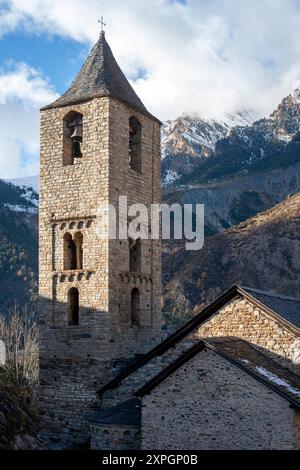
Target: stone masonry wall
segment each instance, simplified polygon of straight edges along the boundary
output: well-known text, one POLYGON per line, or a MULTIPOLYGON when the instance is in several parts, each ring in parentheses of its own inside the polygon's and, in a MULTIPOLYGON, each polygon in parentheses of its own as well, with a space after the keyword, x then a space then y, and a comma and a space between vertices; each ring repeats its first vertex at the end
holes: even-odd
POLYGON ((91 439, 91 450, 135 450, 140 448, 141 433, 140 432, 140 425, 139 427, 127 425, 116 424, 112 425, 102 425, 95 423, 90 425, 91 439))
MULTIPOLYGON (((155 344, 160 342, 161 318, 161 307, 160 303, 161 291, 161 251, 160 240, 149 240, 141 240, 141 273, 129 273, 129 240, 110 240, 109 249, 109 295, 110 311, 114 313, 112 321, 114 322, 118 338, 118 346, 120 350, 120 355, 127 357, 137 353, 145 353, 155 344), (141 316, 141 323, 139 327, 131 326, 130 321, 130 301, 133 288, 138 288, 140 294, 141 316)), ((161 174, 160 163, 160 127, 159 123, 142 114, 135 111, 116 100, 111 99, 110 104, 110 129, 109 150, 110 154, 109 167, 109 201, 115 208, 118 216, 119 196, 128 196, 128 206, 138 203, 146 205, 149 215, 152 203, 160 204, 161 199, 160 178, 161 174), (129 163, 128 140, 129 120, 131 116, 135 116, 140 121, 142 128, 142 138, 141 173, 130 168, 129 163)))
POLYGON ((162 370, 178 358, 180 354, 187 350, 201 338, 210 337, 234 337, 242 339, 261 349, 263 353, 268 355, 278 362, 286 366, 295 372, 299 372, 299 340, 298 336, 282 326, 276 321, 270 317, 262 310, 257 308, 249 302, 241 298, 237 298, 230 302, 202 325, 171 347, 163 354, 155 357, 123 380, 117 388, 106 392, 103 397, 103 407, 113 405, 129 397, 143 384, 155 376, 162 370))
MULTIPOLYGON (((160 127, 157 122, 134 111, 113 99, 102 97, 78 105, 44 110, 41 115, 40 220, 40 270, 39 285, 40 301, 39 314, 40 336, 40 408, 45 430, 54 447, 71 447, 87 441, 85 413, 94 402, 96 389, 111 379, 117 362, 148 350, 160 339, 160 242, 147 242, 143 245, 142 273, 129 274, 128 241, 109 240, 108 235, 101 240, 97 235, 97 217, 98 207, 117 203, 117 195, 127 195, 129 203, 136 202, 150 204, 152 200, 160 201, 160 127), (71 110, 83 114, 83 131, 82 158, 76 160, 74 165, 63 166, 63 119, 71 110), (128 133, 129 117, 133 114, 137 115, 143 126, 142 174, 131 174, 128 165, 128 133), (68 233, 74 238, 79 231, 83 237, 83 267, 78 270, 64 270, 63 236, 68 233), (67 294, 72 287, 79 291, 79 325, 69 326, 67 319, 67 294), (141 303, 141 327, 132 327, 130 321, 129 301, 134 286, 139 288, 141 303)), ((104 224, 108 227, 108 216, 103 214, 104 224)))
POLYGON ((288 402, 246 373, 211 351, 204 350, 170 376, 142 400, 142 448, 147 450, 156 449, 182 450, 275 449, 300 449, 299 413, 291 409, 288 402))
POLYGON ((195 335, 202 338, 209 337, 236 337, 247 341, 260 348, 266 354, 268 354, 277 361, 286 366, 295 372, 300 372, 300 339, 298 335, 287 328, 274 319, 261 309, 257 307, 247 300, 241 298, 237 298, 230 302, 205 323, 199 327, 195 335))
POLYGON ((104 379, 105 371, 104 360, 109 361, 111 357, 108 298, 108 240, 97 240, 94 219, 98 205, 108 201, 108 137, 109 99, 103 98, 79 105, 43 111, 41 117, 40 219, 40 272, 39 279, 40 301, 39 315, 40 335, 40 376, 41 390, 39 402, 43 428, 50 440, 50 447, 65 447, 84 443, 87 438, 85 432, 84 411, 93 400, 95 383, 104 379), (83 141, 82 148, 83 158, 76 161, 74 165, 63 166, 63 119, 71 111, 81 112, 83 116, 83 141), (63 260, 63 238, 65 233, 74 234, 79 231, 83 234, 83 270, 65 271, 63 260), (67 293, 72 286, 78 288, 80 306, 78 326, 69 326, 67 322, 67 293))

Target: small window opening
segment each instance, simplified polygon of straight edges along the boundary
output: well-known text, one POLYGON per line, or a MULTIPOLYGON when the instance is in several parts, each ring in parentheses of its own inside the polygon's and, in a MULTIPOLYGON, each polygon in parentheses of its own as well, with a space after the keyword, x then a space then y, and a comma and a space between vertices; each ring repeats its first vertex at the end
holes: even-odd
POLYGON ((74 326, 79 325, 79 293, 77 289, 75 288, 71 288, 68 293, 68 323, 70 326, 74 326))
POLYGON ((139 291, 136 287, 132 290, 131 297, 131 321, 132 325, 137 326, 141 325, 140 324, 140 298, 139 291))
POLYGON ((133 115, 129 120, 129 162, 130 168, 137 172, 141 172, 141 155, 142 147, 141 143, 142 135, 142 127, 140 121, 133 115))
POLYGON ((76 159, 82 158, 82 150, 81 150, 83 139, 83 130, 82 125, 83 123, 82 118, 83 118, 82 114, 75 112, 71 112, 65 117, 63 127, 63 165, 73 165, 76 159))
POLYGON ((141 272, 141 240, 139 239, 135 240, 131 239, 129 239, 129 244, 130 264, 130 271, 133 272, 141 272))
POLYGON ((83 236, 81 232, 79 232, 75 234, 74 241, 76 248, 76 269, 78 270, 82 270, 83 268, 83 236))
POLYGON ((70 233, 66 233, 64 236, 64 270, 75 270, 76 268, 76 246, 74 242, 70 233))

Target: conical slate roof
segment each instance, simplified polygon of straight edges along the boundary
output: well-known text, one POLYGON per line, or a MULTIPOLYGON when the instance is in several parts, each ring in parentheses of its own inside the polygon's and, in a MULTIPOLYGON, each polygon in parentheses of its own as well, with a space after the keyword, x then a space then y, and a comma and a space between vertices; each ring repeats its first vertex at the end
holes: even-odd
POLYGON ((105 96, 110 96, 118 99, 124 102, 130 106, 143 113, 149 114, 147 110, 133 89, 118 65, 106 40, 104 32, 101 32, 99 39, 92 50, 77 76, 66 93, 50 105, 46 106, 41 109, 49 109, 79 103, 96 97, 105 96))

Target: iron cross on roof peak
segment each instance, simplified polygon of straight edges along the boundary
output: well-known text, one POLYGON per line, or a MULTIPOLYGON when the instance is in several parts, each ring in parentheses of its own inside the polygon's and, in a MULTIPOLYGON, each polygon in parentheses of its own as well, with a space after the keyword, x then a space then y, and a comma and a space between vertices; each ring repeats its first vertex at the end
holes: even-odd
POLYGON ((104 31, 104 26, 106 26, 106 22, 105 24, 103 20, 104 20, 102 16, 100 21, 98 18, 98 22, 101 26, 101 30, 100 33, 103 33, 104 31))

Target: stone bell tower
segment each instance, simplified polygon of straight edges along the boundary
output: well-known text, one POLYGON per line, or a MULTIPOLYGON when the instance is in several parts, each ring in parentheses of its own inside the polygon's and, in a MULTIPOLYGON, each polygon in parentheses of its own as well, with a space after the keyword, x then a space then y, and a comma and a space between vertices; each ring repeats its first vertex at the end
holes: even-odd
POLYGON ((56 101, 41 110, 40 205, 39 291, 40 297, 39 317, 40 333, 40 408, 44 429, 52 446, 62 447, 83 444, 85 439, 85 414, 95 399, 95 391, 115 374, 119 363, 145 352, 160 341, 160 281, 160 240, 129 240, 109 239, 109 235, 100 238, 97 234, 97 211, 101 205, 110 203, 118 210, 119 196, 127 196, 129 204, 142 203, 149 207, 153 203, 160 203, 160 122, 147 111, 120 69, 102 32, 99 39, 68 91, 56 101))

